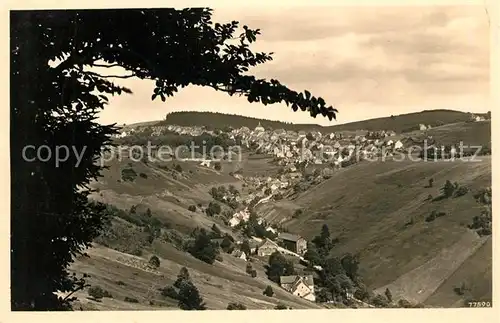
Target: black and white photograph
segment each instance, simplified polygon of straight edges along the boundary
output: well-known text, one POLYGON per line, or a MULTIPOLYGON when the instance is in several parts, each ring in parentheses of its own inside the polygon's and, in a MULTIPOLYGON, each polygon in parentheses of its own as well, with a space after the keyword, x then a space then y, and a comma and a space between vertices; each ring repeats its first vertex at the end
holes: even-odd
POLYGON ((10 106, 10 311, 150 311, 398 309, 493 308, 492 146, 491 45, 492 12, 482 1, 466 5, 300 5, 237 5, 169 6, 168 1, 161 8, 15 9, 9 10, 10 106))

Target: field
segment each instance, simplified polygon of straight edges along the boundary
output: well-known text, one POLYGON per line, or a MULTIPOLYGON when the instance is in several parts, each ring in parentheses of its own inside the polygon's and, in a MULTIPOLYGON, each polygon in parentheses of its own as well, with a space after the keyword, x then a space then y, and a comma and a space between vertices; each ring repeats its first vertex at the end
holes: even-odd
POLYGON ((251 264, 259 272, 257 277, 253 278, 245 272, 246 262, 227 255, 223 256, 223 262, 217 262, 213 265, 207 264, 166 244, 156 243, 154 252, 161 260, 160 268, 155 273, 144 269, 150 254, 145 254, 142 258, 123 253, 107 248, 98 245, 88 251, 90 258, 82 257, 76 261, 72 268, 75 272, 91 274, 90 284, 101 287, 112 294, 114 298, 104 298, 100 303, 90 299, 85 292, 81 292, 77 295, 80 300, 76 307, 82 306, 83 310, 94 309, 103 309, 136 310, 140 309, 157 310, 177 309, 177 301, 161 296, 159 289, 173 284, 180 269, 184 266, 188 268, 192 280, 199 290, 206 303, 208 309, 225 309, 230 302, 238 302, 245 305, 249 309, 272 309, 279 303, 283 303, 295 309, 314 308, 322 308, 319 305, 289 294, 278 286, 267 279, 261 262, 257 260, 251 264), (271 297, 264 296, 263 291, 267 285, 272 285, 275 295, 271 297), (124 302, 125 297, 138 299, 139 303, 124 302))
MULTIPOLYGON (((360 163, 337 172, 331 178, 299 196, 294 203, 307 211, 298 219, 294 219, 284 224, 290 231, 300 233, 309 239, 318 234, 322 225, 326 223, 333 235, 340 239, 340 244, 332 250, 333 255, 340 256, 347 252, 360 254, 362 275, 369 287, 384 289, 388 286, 394 289, 394 294, 422 302, 469 257, 474 255, 484 242, 466 228, 474 215, 479 215, 480 207, 471 195, 475 192, 491 185, 491 158, 482 156, 480 162, 400 162, 390 161, 374 163, 360 163), (472 191, 461 197, 431 201, 427 200, 429 194, 436 198, 441 194, 439 190, 447 179, 466 186, 472 191), (424 221, 433 210, 447 214, 431 222, 424 221), (434 178, 434 188, 426 187, 430 178, 434 178)), ((437 296, 433 296, 433 304, 448 306, 453 304, 440 303, 437 296)), ((482 268, 486 269, 492 260, 482 259, 482 268)))

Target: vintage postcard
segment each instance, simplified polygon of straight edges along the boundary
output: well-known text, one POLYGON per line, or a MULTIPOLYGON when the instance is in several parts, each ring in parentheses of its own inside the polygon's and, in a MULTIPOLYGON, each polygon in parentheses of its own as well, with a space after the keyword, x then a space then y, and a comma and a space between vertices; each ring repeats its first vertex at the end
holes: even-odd
MULTIPOLYGON (((384 321, 385 309, 397 309, 404 320, 428 309, 468 308, 482 318, 493 310, 492 140, 491 51, 492 8, 483 2, 406 5, 312 3, 268 5, 259 2, 249 5, 177 2, 130 8, 119 6, 81 8, 71 7, 11 8, 8 13, 10 46, 9 140, 10 152, 10 308, 11 312, 55 311, 155 311, 216 313, 212 310, 237 311, 245 316, 277 312, 292 318, 349 313, 374 313, 384 321)), ((143 321, 141 312, 123 315, 123 320, 143 321)))

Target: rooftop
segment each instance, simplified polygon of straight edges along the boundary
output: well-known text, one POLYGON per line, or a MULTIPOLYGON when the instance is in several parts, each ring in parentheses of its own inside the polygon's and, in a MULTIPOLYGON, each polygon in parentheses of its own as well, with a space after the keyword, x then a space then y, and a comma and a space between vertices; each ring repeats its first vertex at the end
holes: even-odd
POLYGON ((280 233, 279 235, 279 239, 290 241, 295 241, 295 242, 302 238, 301 236, 293 234, 287 233, 280 233))
POLYGON ((307 285, 312 286, 314 285, 313 275, 298 276, 300 275, 292 275, 290 276, 280 276, 280 284, 292 284, 298 280, 298 279, 302 278, 302 279, 307 285))

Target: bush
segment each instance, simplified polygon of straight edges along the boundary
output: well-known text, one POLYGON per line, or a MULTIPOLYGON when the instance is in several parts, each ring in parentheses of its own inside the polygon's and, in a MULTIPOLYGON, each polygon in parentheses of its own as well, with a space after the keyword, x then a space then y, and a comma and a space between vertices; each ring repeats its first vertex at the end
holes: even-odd
POLYGON ((179 289, 182 284, 182 283, 190 281, 190 277, 188 269, 186 267, 182 267, 178 275, 177 274, 177 278, 173 285, 179 289))
POLYGON ((181 284, 178 296, 178 306, 183 310, 205 310, 206 308, 203 299, 200 295, 198 290, 194 284, 190 281, 185 281, 181 284))
POLYGON ((281 303, 278 303, 275 307, 274 309, 277 310, 285 310, 289 308, 285 305, 281 303))
POLYGON ((176 164, 174 167, 174 170, 180 173, 184 172, 183 171, 183 170, 180 164, 176 164))
POLYGON ((201 229, 199 233, 197 233, 194 243, 188 247, 188 252, 196 258, 201 260, 209 264, 213 264, 216 258, 219 253, 218 247, 213 244, 209 236, 205 230, 201 229))
POLYGON ((436 218, 441 217, 447 214, 444 212, 438 212, 434 210, 435 211, 432 211, 430 215, 427 217, 425 219, 426 222, 431 222, 435 220, 436 218))
POLYGON ((229 303, 227 307, 227 310, 245 310, 247 309, 246 306, 240 303, 229 303))
POLYGON ((251 263, 247 263, 246 268, 246 272, 247 274, 251 274, 251 273, 253 270, 252 264, 251 263))
POLYGON ((386 298, 386 297, 378 294, 371 300, 371 304, 377 307, 386 307, 388 306, 388 302, 386 298))
POLYGON ((361 286, 355 291, 353 296, 357 299, 362 300, 360 301, 365 301, 369 300, 370 296, 369 292, 368 291, 364 285, 362 286, 361 286))
POLYGON ((388 301, 391 302, 392 302, 392 294, 388 288, 386 288, 385 293, 385 295, 388 301))
POLYGON ((270 297, 272 297, 274 294, 274 292, 271 286, 269 284, 263 292, 263 295, 270 297))
POLYGON ((413 306, 408 300, 404 299, 400 299, 398 302, 398 306, 401 308, 413 308, 413 306))
POLYGON ((128 181, 132 182, 136 179, 137 175, 137 174, 133 168, 126 168, 121 171, 121 176, 123 181, 128 181))
POLYGON ((143 173, 141 173, 138 175, 142 178, 147 179, 148 178, 147 174, 143 173))
POLYGON ((124 299, 125 302, 134 303, 139 303, 139 302, 136 298, 126 297, 124 299))
POLYGON ((192 212, 196 212, 196 206, 194 205, 190 205, 188 208, 188 210, 192 212))
POLYGON ((460 186, 456 191, 455 193, 455 197, 458 197, 466 195, 469 191, 468 187, 464 186, 460 186))
POLYGON ((112 298, 112 295, 107 291, 103 289, 99 286, 89 287, 88 294, 89 296, 96 300, 99 300, 106 297, 111 298, 112 298))
POLYGON ((253 269, 250 274, 252 278, 258 277, 257 276, 257 271, 254 269, 253 269))
POLYGON ((465 282, 461 282, 463 283, 458 287, 455 287, 454 290, 456 294, 461 296, 464 295, 466 291, 469 291, 469 287, 467 286, 465 282))
POLYGON ((125 286, 126 284, 126 283, 120 280, 121 281, 117 281, 116 284, 120 286, 125 286))
POLYGON ((295 211, 293 215, 293 218, 297 218, 301 216, 303 214, 303 210, 302 209, 299 209, 295 210, 295 211))
POLYGON ((457 185, 452 184, 448 179, 445 184, 441 189, 441 190, 443 193, 444 197, 449 197, 453 196, 454 193, 456 188, 457 188, 457 185))
POLYGON ((149 264, 155 268, 158 268, 160 265, 160 259, 155 255, 154 255, 150 258, 149 263, 149 264))
POLYGON ((207 215, 212 217, 213 216, 221 213, 221 207, 218 203, 214 202, 210 202, 209 205, 206 210, 207 215))
POLYGON ((174 287, 172 286, 168 286, 162 289, 161 290, 161 295, 165 297, 168 297, 172 299, 178 300, 178 293, 174 287))
POLYGON ((221 163, 220 162, 216 162, 214 165, 214 169, 218 171, 221 171, 222 167, 221 163))

